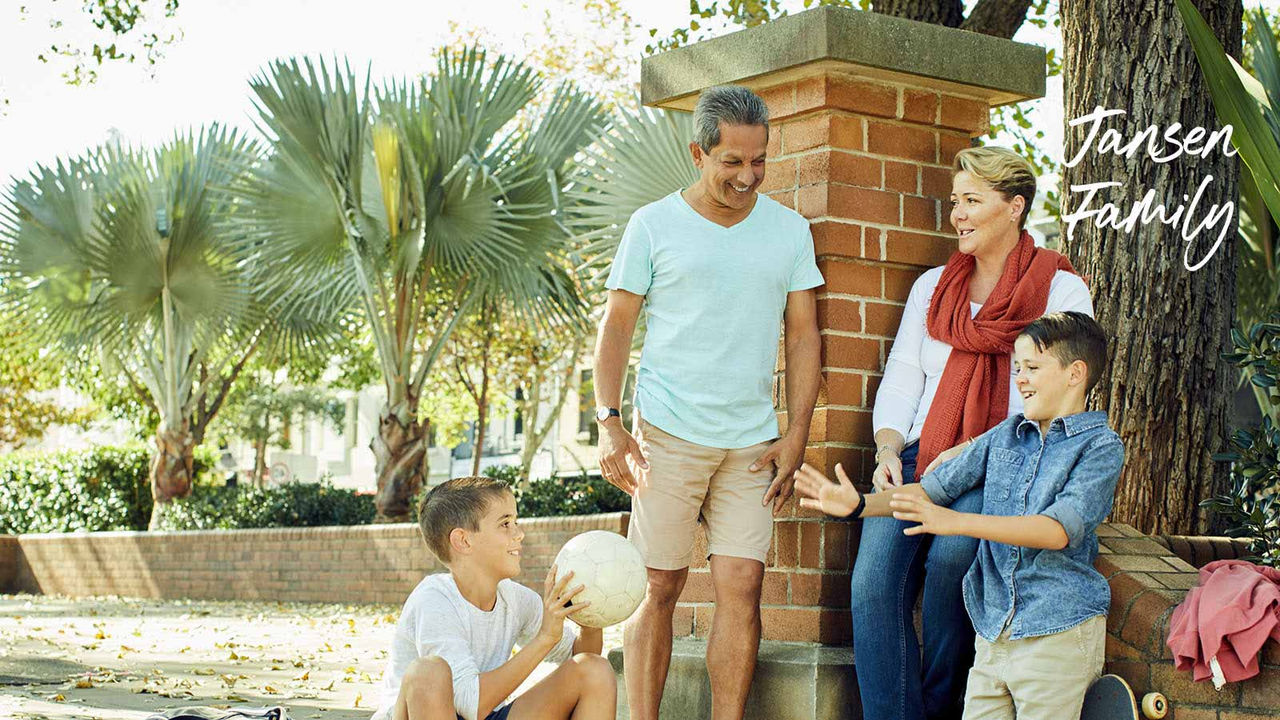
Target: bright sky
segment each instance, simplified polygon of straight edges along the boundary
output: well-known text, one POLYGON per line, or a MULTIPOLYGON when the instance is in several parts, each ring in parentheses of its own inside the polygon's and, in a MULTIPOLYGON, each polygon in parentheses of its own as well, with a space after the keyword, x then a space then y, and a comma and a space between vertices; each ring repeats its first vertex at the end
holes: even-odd
MULTIPOLYGON (((216 121, 249 127, 251 108, 247 81, 271 59, 293 55, 347 56, 356 68, 372 62, 374 78, 416 75, 432 65, 432 51, 450 38, 450 20, 465 28, 482 28, 502 42, 501 50, 518 53, 528 33, 541 32, 543 12, 561 13, 582 3, 562 0, 363 0, 358 10, 347 0, 183 0, 174 24, 185 34, 157 65, 109 63, 96 85, 68 86, 59 76, 69 65, 66 61, 43 64, 36 57, 53 43, 74 39, 84 21, 78 14, 80 0, 0 0, 0 98, 9 100, 0 113, 0 182, 12 175, 24 175, 34 164, 77 153, 108 140, 114 130, 130 143, 155 144, 166 140, 175 130, 216 121), (59 16, 68 22, 60 32, 49 30, 48 20, 59 16)), ((688 0, 623 0, 623 7, 634 20, 637 45, 630 50, 638 57, 652 27, 667 31, 688 21, 688 0)), ((1037 125, 1047 132, 1045 147, 1060 156, 1062 120, 1061 80, 1051 79, 1048 98, 1037 103, 1037 125)), ((1014 39, 1052 47, 1053 35, 1026 24, 1014 39)))

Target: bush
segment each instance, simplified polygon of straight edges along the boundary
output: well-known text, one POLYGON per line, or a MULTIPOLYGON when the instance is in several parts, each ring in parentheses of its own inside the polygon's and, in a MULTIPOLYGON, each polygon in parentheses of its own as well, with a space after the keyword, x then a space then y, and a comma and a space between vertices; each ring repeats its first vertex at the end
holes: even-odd
POLYGON ((599 476, 592 476, 584 472, 580 476, 541 479, 523 483, 518 468, 491 467, 485 471, 488 476, 507 480, 516 490, 518 515, 525 517, 546 517, 580 515, 625 511, 630 510, 632 498, 599 476))
POLYGON ((138 444, 121 447, 101 446, 85 451, 69 451, 50 453, 16 453, 0 457, 0 534, 146 529, 152 506, 149 479, 150 449, 138 444))
POLYGON ((1264 414, 1261 424, 1252 430, 1236 429, 1230 440, 1232 451, 1216 455, 1214 459, 1232 462, 1229 487, 1226 493, 1205 501, 1201 504, 1222 515, 1229 523, 1228 535, 1250 539, 1251 561, 1280 568, 1280 430, 1274 418, 1280 416, 1280 313, 1273 313, 1268 322, 1255 323, 1247 335, 1239 330, 1231 331, 1235 352, 1222 355, 1225 359, 1247 370, 1250 381, 1270 403, 1270 412, 1264 414))
POLYGON ((174 501, 162 521, 162 529, 171 530, 336 526, 371 524, 375 515, 374 496, 333 487, 327 478, 317 483, 293 483, 265 488, 240 486, 202 488, 190 497, 174 501))
MULTIPOLYGON (((48 453, 16 453, 0 457, 0 534, 147 529, 152 509, 149 475, 151 448, 141 443, 122 447, 100 446, 89 450, 48 453)), ((202 448, 195 452, 196 481, 191 497, 175 501, 163 524, 164 529, 241 528, 369 524, 374 516, 373 498, 334 488, 328 483, 296 483, 264 489, 214 486, 208 470, 216 466, 217 452, 202 448)))

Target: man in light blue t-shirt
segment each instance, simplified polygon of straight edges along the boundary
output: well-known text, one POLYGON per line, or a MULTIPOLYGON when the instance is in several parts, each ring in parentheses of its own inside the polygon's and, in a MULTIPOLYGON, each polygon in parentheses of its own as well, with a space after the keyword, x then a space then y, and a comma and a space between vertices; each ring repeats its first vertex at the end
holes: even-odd
POLYGON ((629 534, 648 566, 648 595, 624 631, 626 690, 632 720, 656 720, 671 654, 673 613, 687 576, 697 523, 704 523, 716 607, 707 648, 714 717, 743 717, 760 639, 760 593, 774 516, 791 495, 794 471, 801 465, 820 378, 820 347, 814 288, 822 284, 807 219, 757 192, 764 175, 769 116, 762 100, 744 87, 724 86, 703 91, 694 113, 695 138, 689 149, 701 175, 698 183, 638 209, 628 222, 606 284, 610 290, 597 344, 594 374, 602 475, 633 497, 629 534), (635 436, 624 427, 618 414, 632 334, 642 307, 646 313, 647 329, 635 388, 635 436), (777 347, 785 323, 787 432, 780 436, 771 390, 777 347))

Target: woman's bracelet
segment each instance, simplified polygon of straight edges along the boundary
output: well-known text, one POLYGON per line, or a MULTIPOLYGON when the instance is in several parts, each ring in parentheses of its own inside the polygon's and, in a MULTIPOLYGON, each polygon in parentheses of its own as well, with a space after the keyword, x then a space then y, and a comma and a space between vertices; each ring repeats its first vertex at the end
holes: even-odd
POLYGON ((893 451, 895 455, 900 455, 899 451, 895 449, 892 445, 887 444, 879 446, 873 458, 877 465, 881 462, 881 454, 886 450, 893 451))

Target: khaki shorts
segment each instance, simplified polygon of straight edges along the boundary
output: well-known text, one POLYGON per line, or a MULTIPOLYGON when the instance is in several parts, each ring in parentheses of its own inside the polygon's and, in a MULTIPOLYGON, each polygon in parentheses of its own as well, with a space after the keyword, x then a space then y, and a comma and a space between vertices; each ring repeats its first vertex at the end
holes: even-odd
POLYGON ((632 506, 628 537, 639 550, 647 567, 663 570, 677 570, 689 567, 697 522, 702 522, 707 533, 708 554, 753 559, 764 563, 770 547, 773 523, 772 504, 761 505, 775 472, 773 465, 754 473, 747 469, 769 446, 769 441, 740 449, 723 449, 704 446, 675 437, 640 419, 635 436, 649 465, 648 471, 631 466, 639 482, 632 506))
POLYGON ((1105 654, 1106 616, 1095 616, 1072 628, 1046 636, 1009 640, 1007 630, 993 644, 978 636, 975 642, 976 658, 968 679, 963 720, 1057 720, 1080 717, 1084 696, 1090 685, 1101 675, 1105 654))

